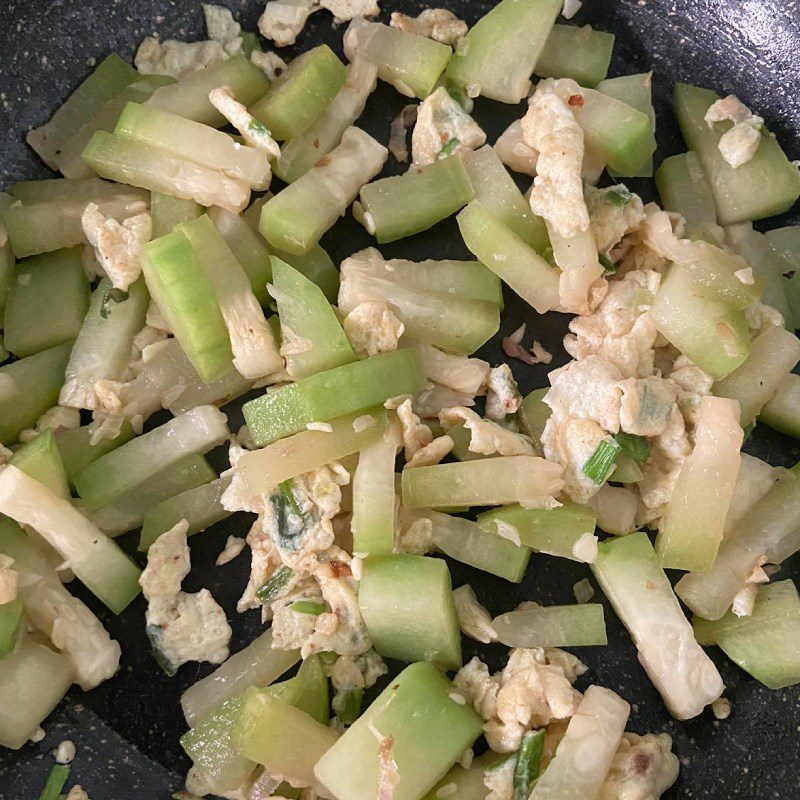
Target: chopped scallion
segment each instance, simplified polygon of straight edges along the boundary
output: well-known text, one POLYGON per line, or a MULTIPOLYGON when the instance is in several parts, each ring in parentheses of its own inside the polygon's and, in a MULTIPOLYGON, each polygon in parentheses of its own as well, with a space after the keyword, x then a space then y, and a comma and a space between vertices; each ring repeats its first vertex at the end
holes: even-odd
POLYGON ((633 195, 626 187, 621 185, 606 193, 606 199, 613 205, 621 207, 629 203, 633 195))
POLYGON ((248 125, 248 129, 252 132, 268 136, 272 134, 267 127, 263 123, 256 119, 252 119, 248 125))
POLYGON ((605 439, 600 442, 595 450, 583 466, 582 469, 583 474, 590 478, 593 482, 599 485, 605 482, 608 477, 613 465, 617 454, 622 448, 614 439, 605 439))
POLYGON ((305 600, 300 600, 292 603, 290 607, 294 612, 317 616, 321 614, 326 610, 326 606, 324 603, 305 600))
POLYGON ((100 310, 100 315, 102 319, 108 319, 111 312, 111 305, 112 303, 116 304, 121 303, 129 298, 129 292, 116 288, 110 288, 104 295, 100 310))
POLYGON ((364 691, 362 688, 349 687, 342 689, 335 694, 332 703, 333 710, 340 721, 347 725, 353 724, 356 720, 360 716, 364 691))
POLYGON ((636 435, 620 432, 613 437, 621 449, 621 451, 637 462, 644 462, 649 458, 651 451, 651 445, 644 437, 636 435))
POLYGON ((545 730, 531 731, 524 734, 518 754, 513 776, 514 800, 527 800, 535 782, 539 775, 545 739, 545 730))
POLYGON ((279 493, 288 500, 293 510, 298 516, 302 517, 304 516, 300 509, 293 492, 292 487, 292 483, 291 479, 280 483, 278 486, 279 493))
POLYGON ((261 588, 257 590, 256 595, 259 600, 263 603, 268 603, 275 599, 288 582, 292 574, 292 570, 288 567, 282 566, 271 575, 271 576, 261 588))
POLYGON ((451 155, 456 149, 460 143, 458 138, 453 137, 444 145, 438 155, 441 158, 451 155))
MULTIPOLYGON (((598 253, 598 259, 600 264, 603 268, 603 275, 606 276, 611 275, 616 273, 619 267, 614 263, 603 253, 598 253)), ((550 248, 551 253, 552 255, 552 248, 550 248)))
POLYGON ((69 765, 55 764, 49 775, 45 786, 38 800, 59 800, 62 790, 70 774, 70 769, 69 765))

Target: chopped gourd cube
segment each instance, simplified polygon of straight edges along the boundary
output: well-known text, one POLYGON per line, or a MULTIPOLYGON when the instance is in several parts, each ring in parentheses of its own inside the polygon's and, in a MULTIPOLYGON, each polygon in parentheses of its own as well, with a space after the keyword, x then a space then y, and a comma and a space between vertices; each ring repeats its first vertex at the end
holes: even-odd
POLYGON ((559 273, 532 248, 507 227, 478 201, 472 201, 457 217, 459 228, 469 250, 517 294, 538 312, 543 314, 559 305, 559 273))
POLYGON ((217 205, 239 213, 247 206, 250 198, 250 187, 244 180, 231 178, 218 170, 176 155, 158 146, 98 130, 93 136, 83 153, 83 159, 97 174, 109 179, 188 200, 193 200, 205 207, 217 205))
POLYGON ((176 82, 156 90, 146 104, 151 106, 194 121, 215 127, 221 127, 227 124, 227 120, 210 102, 208 96, 213 89, 222 86, 230 87, 237 100, 247 106, 252 105, 267 93, 271 84, 262 70, 257 67, 244 55, 240 54, 214 65, 189 73, 176 82))
POLYGON ((92 521, 102 530, 110 536, 116 536, 141 526, 147 512, 161 502, 183 492, 208 484, 216 478, 216 473, 204 457, 197 455, 191 455, 163 469, 159 468, 147 479, 91 515, 92 521))
POLYGON ((0 674, 0 703, 4 711, 0 719, 0 745, 16 750, 20 749, 36 732, 40 725, 65 695, 73 680, 73 670, 66 658, 30 636, 21 645, 18 650, 3 659, 0 674))
POLYGON ((11 281, 4 316, 4 345, 17 356, 24 357, 75 339, 78 335, 89 305, 89 285, 83 267, 79 248, 75 248, 34 257, 18 263, 11 281), (48 313, 42 314, 41 309, 47 307, 48 313))
POLYGON ((307 713, 271 695, 252 687, 245 693, 244 704, 233 738, 239 753, 250 760, 262 764, 268 772, 281 776, 291 783, 302 786, 315 786, 314 767, 338 740, 339 736, 336 731, 319 722, 307 713))
POLYGON ((595 30, 589 25, 581 27, 557 24, 552 29, 536 62, 534 73, 541 78, 571 78, 582 86, 595 87, 606 78, 611 59, 615 38, 613 34, 595 30))
POLYGON ((398 554, 385 556, 371 556, 365 560, 359 588, 359 606, 370 636, 378 653, 384 656, 409 662, 430 660, 446 669, 459 669, 462 664, 459 628, 448 567, 444 560, 417 555, 398 554))
POLYGON ((409 508, 445 508, 457 506, 503 505, 518 502, 540 504, 559 492, 563 485, 560 466, 535 456, 502 456, 502 457, 405 469, 402 474, 402 503, 409 508))
POLYGON ((364 223, 367 230, 375 235, 379 243, 391 242, 427 229, 454 213, 472 200, 474 191, 463 162, 458 155, 444 158, 422 167, 412 167, 403 175, 384 178, 368 184, 361 189, 360 200, 364 213, 364 223))
POLYGON ((355 199, 360 189, 380 171, 388 155, 387 149, 359 128, 351 127, 344 132, 340 144, 315 164, 313 168, 285 189, 265 203, 261 213, 260 232, 274 248, 299 255, 308 253, 355 199))
POLYGON ((748 356, 742 365, 714 385, 713 390, 717 396, 737 400, 740 407, 740 419, 743 427, 749 426, 756 418, 764 406, 777 390, 781 382, 794 368, 800 358, 800 342, 794 334, 778 326, 770 326, 753 340, 748 356))
POLYGON ((639 660, 664 700, 670 712, 678 719, 689 719, 700 714, 705 707, 721 695, 724 685, 717 669, 695 640, 691 626, 684 614, 646 534, 641 532, 603 542, 591 570, 636 644, 639 660))
POLYGON ((263 149, 241 145, 230 136, 211 127, 162 110, 149 105, 129 103, 123 111, 114 129, 114 135, 126 139, 130 139, 172 153, 180 159, 185 159, 222 172, 231 179, 246 182, 253 190, 265 190, 269 186, 271 174, 267 153, 263 149))
POLYGON ((650 312, 651 318, 661 334, 699 367, 716 379, 722 379, 743 364, 750 350, 749 334, 744 312, 729 307, 720 300, 701 294, 689 268, 682 263, 674 263, 660 287, 650 312))
POLYGON ((498 156, 493 147, 485 146, 477 150, 463 155, 463 162, 475 194, 474 199, 528 245, 538 252, 542 252, 550 245, 546 226, 543 220, 535 215, 498 156))
POLYGON ((65 372, 73 342, 67 342, 0 367, 0 444, 12 444, 24 429, 32 428, 43 413, 57 403, 59 392, 64 382, 65 372))
POLYGON ((596 523, 596 513, 592 508, 566 501, 556 508, 545 509, 525 508, 519 505, 511 505, 478 514, 477 523, 482 530, 496 534, 503 530, 509 534, 519 536, 520 543, 536 551, 572 560, 592 563, 597 551, 597 540, 594 534, 596 523))
POLYGON ((705 120, 706 113, 711 105, 719 99, 716 92, 678 82, 675 86, 675 109, 682 132, 689 148, 697 154, 703 165, 714 195, 720 225, 729 225, 759 219, 781 213, 789 209, 800 195, 800 173, 791 163, 774 136, 763 135, 757 151, 749 161, 735 168, 726 162, 719 150, 719 140, 733 123, 716 123, 710 127, 705 120))
POLYGON ((450 47, 434 40, 379 23, 369 22, 360 17, 355 17, 345 33, 344 42, 345 55, 352 61, 358 57, 374 64, 378 69, 378 78, 393 85, 404 96, 424 99, 432 92, 452 53, 450 47))
POLYGON ((266 95, 249 109, 253 116, 267 127, 273 137, 279 140, 291 139, 302 134, 325 112, 345 82, 346 72, 344 65, 327 45, 322 44, 296 57, 275 81, 266 95))
POLYGON ((796 588, 790 579, 758 587, 754 606, 751 615, 740 617, 730 610, 719 621, 707 621, 695 616, 693 623, 696 637, 702 645, 716 644, 721 647, 728 657, 770 689, 780 689, 800 682, 800 599, 796 588))
POLYGON ((743 431, 739 421, 739 402, 717 397, 702 397, 697 414, 694 449, 682 464, 667 504, 656 541, 656 550, 664 567, 692 571, 706 571, 714 562, 723 534, 723 526, 733 495, 740 464, 740 451, 743 440, 743 431))
POLYGON ((0 474, 0 511, 15 520, 18 524, 31 526, 67 561, 75 574, 109 609, 118 615, 138 595, 140 570, 130 558, 66 499, 58 496, 49 488, 30 477, 15 466, 9 465, 0 474))
POLYGON ((552 31, 563 4, 557 0, 501 0, 471 28, 447 66, 446 78, 473 99, 480 95, 506 103, 517 103, 527 96, 531 86, 530 77, 552 31))
POLYGON ((322 793, 338 800, 375 800, 381 781, 382 765, 392 758, 396 766, 399 780, 394 788, 393 800, 417 800, 433 787, 481 733, 482 720, 469 705, 460 703, 446 677, 431 663, 419 662, 404 669, 322 758, 314 769, 322 793))
POLYGON ((261 447, 277 440, 303 431, 309 423, 324 422, 381 404, 391 398, 414 393, 422 387, 424 380, 419 353, 414 349, 403 349, 371 357, 315 374, 269 392, 243 405, 243 413, 254 442, 261 447))
POLYGON ((275 174, 287 183, 292 183, 304 174, 340 143, 344 131, 355 123, 363 111, 369 96, 376 87, 378 70, 376 65, 358 56, 347 68, 347 76, 344 84, 330 103, 319 116, 302 134, 293 136, 281 149, 281 154, 274 168, 275 174))
POLYGON ((144 281, 141 277, 131 285, 126 293, 114 292, 109 278, 103 278, 92 293, 88 310, 77 335, 65 373, 65 382, 59 397, 59 405, 93 410, 97 404, 95 385, 99 380, 120 381, 131 360, 134 337, 144 326, 150 297, 144 281))
POLYGON ((190 242, 182 233, 176 231, 146 244, 142 261, 142 268, 149 292, 165 316, 181 347, 203 381, 210 384, 226 374, 231 367, 233 356, 228 332, 211 284, 206 276, 190 242))
POLYGON ((27 142, 48 165, 54 169, 58 168, 58 154, 68 139, 80 129, 89 117, 98 112, 103 105, 121 92, 131 83, 140 78, 137 71, 116 54, 111 52, 56 111, 48 122, 38 128, 31 130, 26 137, 27 142))
POLYGON ((273 292, 280 320, 281 329, 302 342, 295 353, 287 349, 285 357, 287 371, 295 381, 320 372, 354 362, 356 356, 333 309, 320 288, 301 273, 282 260, 271 256, 273 292))
POLYGON ((197 533, 228 517, 231 513, 222 506, 221 498, 230 483, 230 478, 226 476, 181 492, 163 500, 147 510, 142 523, 142 530, 138 550, 147 551, 152 543, 163 533, 169 530, 182 520, 188 521, 187 536, 197 533))
POLYGON ((112 438, 99 437, 99 431, 100 425, 96 422, 74 429, 59 429, 55 434, 55 440, 58 448, 69 480, 70 486, 74 486, 74 478, 77 473, 94 461, 130 440, 135 435, 129 420, 124 420, 118 434, 112 438), (96 436, 98 441, 91 442, 96 436))
POLYGON ((244 648, 231 656, 211 674, 193 684, 181 695, 181 705, 189 726, 196 727, 224 702, 241 695, 251 686, 267 687, 301 660, 299 650, 284 650, 272 647, 272 630, 268 629, 244 648))
POLYGON ((66 470, 57 446, 55 436, 52 429, 46 429, 29 442, 16 451, 9 463, 17 468, 35 480, 43 484, 60 497, 70 498, 70 490, 66 470))

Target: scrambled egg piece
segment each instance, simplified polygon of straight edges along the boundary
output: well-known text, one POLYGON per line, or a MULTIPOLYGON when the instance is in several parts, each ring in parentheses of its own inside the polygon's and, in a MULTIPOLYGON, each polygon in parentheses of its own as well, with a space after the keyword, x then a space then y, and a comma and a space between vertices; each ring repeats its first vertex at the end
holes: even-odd
POLYGON ((446 353, 431 345, 420 342, 413 342, 414 346, 419 350, 422 359, 423 371, 429 380, 460 393, 474 397, 484 392, 489 379, 491 366, 486 362, 477 358, 446 353))
POLYGON ((489 613, 478 601, 469 583, 457 588, 453 593, 459 626, 463 633, 479 642, 488 643, 497 640, 497 633, 492 624, 492 619, 489 613))
POLYGON ((732 168, 737 168, 751 160, 758 148, 763 134, 764 118, 753 114, 734 94, 718 100, 710 106, 705 115, 705 120, 711 129, 715 123, 730 120, 735 124, 723 134, 718 144, 718 148, 724 159, 732 168))
POLYGON ((365 301, 353 308, 343 321, 342 326, 354 350, 362 358, 396 350, 400 339, 405 329, 403 324, 384 303, 377 301, 365 301))
POLYGON ((391 13, 390 25, 399 30, 425 37, 455 47, 460 39, 468 33, 468 26, 448 10, 441 8, 426 8, 416 18, 397 12, 391 13))
POLYGON ((508 758, 502 762, 484 771, 484 785, 489 791, 484 800, 513 800, 514 796, 514 780, 516 764, 516 758, 508 758))
POLYGON ((299 650, 309 638, 313 635, 318 618, 313 615, 297 611, 290 606, 295 602, 307 600, 324 604, 318 584, 310 576, 297 573, 293 575, 295 582, 293 588, 271 603, 272 622, 273 648, 278 649, 292 649, 299 650))
POLYGON ((451 452, 455 444, 452 438, 446 434, 435 439, 427 445, 419 449, 405 466, 406 469, 437 464, 447 455, 451 452))
POLYGON ((402 429, 402 438, 406 460, 411 460, 417 451, 431 443, 434 439, 430 428, 422 422, 418 416, 414 413, 411 399, 406 399, 398 406, 396 410, 402 429))
POLYGON ((260 517, 261 528, 270 536, 283 563, 291 567, 308 571, 316 565, 317 554, 330 548, 334 542, 333 518, 340 512, 342 497, 341 487, 350 483, 349 473, 340 464, 333 464, 300 476, 282 485, 269 496, 260 517))
POLYGON ((358 656, 340 656, 329 666, 325 667, 325 672, 330 678, 335 694, 332 703, 334 712, 340 715, 342 707, 346 704, 348 695, 355 691, 360 693, 370 688, 377 682, 378 678, 387 673, 388 669, 382 658, 371 648, 368 652, 358 656))
POLYGON ((377 682, 378 678, 387 673, 388 669, 382 658, 373 649, 359 656, 340 656, 326 669, 326 673, 330 678, 334 689, 338 690, 346 688, 370 688, 377 682))
POLYGON ((573 715, 581 694, 574 690, 562 666, 560 656, 550 659, 550 653, 560 652, 555 650, 516 648, 510 651, 508 663, 501 673, 491 676, 485 664, 476 657, 458 672, 453 682, 454 688, 470 702, 486 721, 484 731, 490 748, 499 754, 517 751, 525 731, 546 726, 551 720, 565 719, 573 715))
POLYGON ((432 520, 426 517, 419 517, 403 525, 405 509, 400 508, 400 531, 395 548, 399 552, 422 555, 435 551, 436 547, 434 541, 432 520))
POLYGON ((476 413, 462 406, 444 409, 438 416, 444 428, 448 429, 463 421, 465 427, 470 433, 469 451, 485 455, 491 455, 496 453, 503 456, 524 455, 536 455, 530 439, 526 436, 507 429, 490 420, 483 419, 476 413))
POLYGON ((249 113, 244 105, 237 101, 230 86, 215 87, 209 94, 209 101, 240 133, 248 145, 265 150, 272 157, 277 159, 280 155, 280 148, 266 127, 249 113))
POLYGON ((287 46, 295 43, 297 37, 305 25, 309 16, 319 7, 314 0, 269 0, 258 22, 258 28, 263 37, 273 41, 277 47, 287 46))
POLYGON ((474 406, 475 402, 473 395, 457 391, 433 381, 427 381, 424 387, 415 394, 412 399, 414 412, 424 419, 435 419, 445 408, 457 406, 474 406))
POLYGON ((571 417, 560 417, 553 414, 547 421, 541 438, 544 455, 549 460, 562 465, 563 469, 564 490, 575 502, 586 503, 600 490, 602 486, 583 473, 583 468, 602 441, 610 441, 608 434, 595 421, 571 417))
POLYGON ((317 617, 313 634, 303 643, 301 654, 303 658, 318 652, 333 652, 340 655, 361 656, 371 649, 372 643, 361 615, 357 597, 357 582, 353 578, 348 564, 349 558, 342 552, 342 559, 332 559, 315 570, 314 577, 318 582, 324 599, 331 611, 317 617))
POLYGON ((250 59, 252 63, 261 69, 271 82, 283 73, 287 67, 286 62, 279 56, 275 53, 270 51, 265 52, 254 50, 251 54, 250 59))
POLYGON ((211 4, 203 4, 203 9, 207 33, 210 40, 221 43, 229 55, 234 55, 240 52, 242 48, 241 39, 241 27, 234 19, 230 10, 223 6, 211 4))
POLYGON ((713 378, 698 367, 686 356, 680 355, 674 362, 668 376, 669 382, 675 387, 677 394, 677 403, 689 431, 694 430, 697 420, 700 402, 702 397, 710 394, 713 384, 713 378))
POLYGON ((111 218, 105 217, 95 203, 89 203, 82 214, 82 227, 89 242, 95 249, 97 258, 115 288, 125 291, 141 275, 141 261, 144 245, 149 242, 152 234, 152 220, 149 213, 145 212, 128 218, 122 224, 111 218))
POLYGON ((186 538, 188 523, 183 520, 170 530, 161 535, 148 550, 148 563, 140 578, 143 593, 148 602, 146 616, 147 632, 159 661, 167 674, 174 675, 180 665, 189 661, 207 661, 218 664, 227 659, 231 630, 224 612, 206 588, 191 595, 180 590, 182 581, 190 571, 190 556, 186 538))
POLYGON ((56 431, 60 429, 74 429, 80 427, 80 412, 78 408, 59 406, 54 406, 43 413, 36 423, 35 428, 22 430, 18 438, 21 443, 27 443, 33 440, 43 431, 49 429, 56 431))
POLYGON ((486 135, 473 119, 450 95, 445 87, 441 86, 426 98, 418 107, 417 120, 412 133, 412 155, 414 164, 423 165, 432 163, 440 157, 444 148, 448 147, 447 155, 460 149, 474 150, 485 143, 486 135))
POLYGON ((589 230, 590 220, 585 201, 581 176, 584 146, 583 133, 567 102, 560 94, 552 80, 545 80, 540 82, 529 104, 529 109, 521 123, 524 141, 538 152, 537 173, 530 197, 532 211, 547 221, 561 237, 568 239, 581 231, 589 230))
POLYGON ((52 642, 68 659, 74 666, 77 683, 85 690, 90 690, 111 677, 117 672, 121 655, 120 645, 111 638, 97 617, 76 597, 72 602, 55 604, 54 615, 49 635, 52 642))
POLYGON ((650 458, 642 465, 643 477, 636 485, 642 503, 636 518, 637 526, 651 523, 663 515, 683 462, 692 450, 682 414, 676 404, 670 412, 664 432, 652 440, 653 447, 650 458))
POLYGON ((78 409, 56 406, 49 409, 37 420, 36 429, 39 432, 49 429, 56 431, 60 429, 75 429, 80 427, 80 413, 78 409))
POLYGON ((551 388, 542 400, 552 409, 551 419, 566 416, 594 421, 607 432, 618 433, 620 426, 620 398, 616 386, 622 379, 622 374, 615 365, 596 355, 589 355, 580 361, 574 361, 550 373, 549 377, 551 388))
POLYGON ((19 586, 19 573, 13 569, 14 559, 7 555, 0 553, 0 605, 12 602, 17 598, 19 586))
POLYGON ((538 158, 538 151, 525 142, 521 120, 515 120, 500 136, 494 144, 494 148, 501 161, 512 170, 532 177, 536 176, 536 169, 538 158))
POLYGON ((626 732, 623 736, 609 772, 600 790, 597 800, 657 800, 676 781, 679 771, 679 759, 671 752, 672 738, 667 733, 639 735, 626 732))
POLYGON ((155 74, 168 75, 177 79, 187 74, 221 62, 232 56, 242 52, 241 26, 234 21, 231 11, 221 5, 203 4, 204 14, 209 41, 187 42, 167 40, 162 43, 155 37, 147 37, 138 48, 135 58, 135 67, 143 74, 155 74))
POLYGON ((597 189, 591 186, 586 187, 586 202, 592 232, 599 252, 609 258, 614 247, 629 233, 636 230, 645 217, 642 200, 635 194, 630 193, 623 184, 601 189, 597 189))
POLYGON ((506 416, 516 413, 523 401, 510 367, 506 363, 490 370, 487 382, 486 409, 485 413, 488 418, 500 422, 504 421, 506 416))
POLYGON ((157 37, 147 37, 141 42, 134 59, 134 64, 140 73, 147 74, 167 75, 178 79, 188 74, 219 63, 227 59, 229 55, 221 43, 214 41, 185 42, 174 40, 159 41, 157 37))
POLYGON ((340 23, 349 21, 356 17, 374 17, 380 13, 378 0, 319 0, 319 5, 332 13, 334 17, 334 23, 340 23))
POLYGON ((227 540, 224 548, 220 553, 215 562, 215 566, 220 566, 228 563, 237 557, 243 550, 247 542, 243 537, 229 536, 227 540))
POLYGON ((609 281, 607 295, 592 314, 573 318, 569 324, 571 333, 564 337, 564 347, 573 358, 581 360, 593 355, 601 357, 615 366, 624 377, 644 378, 653 374, 654 366, 654 355, 653 350, 658 334, 654 325, 645 312, 651 307, 662 277, 656 272, 647 270, 637 270, 625 274, 621 280, 609 281))
POLYGON ((785 322, 781 313, 772 307, 757 300, 745 309, 745 314, 751 338, 755 338, 771 326, 785 327, 785 322))
POLYGON ((677 391, 671 383, 660 378, 652 377, 641 379, 629 378, 618 383, 617 387, 621 391, 620 412, 620 427, 624 432, 645 437, 655 437, 661 435, 665 430, 668 418, 677 400, 677 391))

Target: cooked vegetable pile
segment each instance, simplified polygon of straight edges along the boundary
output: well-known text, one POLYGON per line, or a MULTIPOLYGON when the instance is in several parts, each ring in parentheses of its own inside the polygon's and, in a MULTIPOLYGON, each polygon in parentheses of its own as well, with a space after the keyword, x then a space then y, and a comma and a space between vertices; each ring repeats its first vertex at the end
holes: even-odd
MULTIPOLYGON (((509 582, 522 582, 532 552, 584 563, 626 628, 646 672, 676 719, 730 712, 721 676, 703 648, 715 644, 744 670, 773 690, 800 682, 800 598, 791 580, 769 580, 800 547, 800 467, 779 469, 740 451, 755 423, 800 437, 800 340, 800 226, 759 233, 752 223, 788 210, 800 196, 800 173, 759 118, 735 97, 679 83, 674 107, 688 150, 655 166, 656 134, 649 73, 607 78, 613 35, 557 23, 563 0, 503 0, 471 28, 442 8, 379 23, 374 0, 269 0, 258 27, 277 47, 293 43, 311 13, 324 6, 342 23, 346 64, 323 44, 286 63, 219 6, 205 6, 209 40, 191 43, 146 39, 131 66, 112 54, 27 141, 62 178, 16 183, 0 196, 0 444, 0 745, 18 749, 30 740, 73 682, 88 691, 114 676, 122 653, 96 616, 64 586, 76 579, 117 615, 143 592, 152 654, 169 676, 189 661, 221 665, 182 695, 191 795, 349 800, 655 800, 674 783, 679 766, 667 733, 626 733, 631 701, 601 686, 573 687, 588 668, 566 648, 606 645, 605 614, 588 579, 574 585, 575 605, 545 606, 529 601, 493 619, 468 584, 453 589, 446 556, 509 582), (549 384, 522 398, 508 362, 495 366, 474 355, 498 331, 505 293, 514 292, 537 313, 573 314, 563 345, 572 360, 549 373, 549 384), (253 526, 223 543, 218 565, 249 552, 252 566, 237 611, 258 613, 268 628, 244 649, 230 656, 231 626, 210 590, 183 591, 192 564, 187 540, 237 512, 250 512, 253 526), (468 259, 417 262, 385 258, 379 247, 423 231, 454 214, 468 259), (356 125, 379 79, 410 99, 382 143, 356 125), (350 211, 377 244, 333 264, 319 239, 350 211), (526 106, 493 146, 470 114, 481 98, 526 106), (462 636, 511 648, 501 672, 462 657, 462 636), (642 201, 622 180, 654 176, 663 207, 642 201), (231 432, 223 407, 243 395, 245 427, 231 432), (113 537, 139 529, 139 554, 124 552, 113 537), (205 455, 224 444, 230 467, 218 475, 205 455), (386 657, 407 665, 383 689, 386 657), (379 177, 391 154, 407 171, 379 177), (674 590, 664 568, 683 571, 674 590), (534 178, 523 196, 518 179, 534 178)), ((522 327, 501 342, 518 374, 553 357, 522 327)), ((58 798, 70 768, 59 763, 41 797, 58 798)))

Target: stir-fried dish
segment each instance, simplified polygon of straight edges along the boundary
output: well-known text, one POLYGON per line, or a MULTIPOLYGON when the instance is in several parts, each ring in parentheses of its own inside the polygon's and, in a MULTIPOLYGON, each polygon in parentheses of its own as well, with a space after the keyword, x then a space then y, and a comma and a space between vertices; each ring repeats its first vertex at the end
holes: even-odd
MULTIPOLYGON (((293 44, 311 14, 325 8, 340 22, 346 63, 324 43, 286 62, 220 6, 204 5, 209 39, 191 43, 148 37, 130 65, 110 54, 27 142, 61 178, 15 183, 0 198, 0 745, 15 749, 41 739, 46 718, 74 682, 86 692, 115 677, 122 651, 93 612, 69 590, 75 580, 118 615, 142 592, 152 656, 170 677, 189 661, 220 665, 180 698, 188 729, 180 742, 193 763, 180 798, 212 796, 241 800, 657 800, 676 780, 680 764, 668 733, 626 731, 634 698, 591 684, 575 648, 607 645, 602 593, 628 631, 642 666, 675 719, 732 712, 720 674, 704 648, 713 645, 771 690, 800 682, 800 599, 792 580, 773 580, 780 564, 800 549, 800 468, 776 468, 741 451, 756 423, 800 437, 800 340, 800 226, 758 232, 752 223, 788 210, 800 196, 800 172, 756 114, 735 97, 684 84, 675 85, 675 111, 688 149, 655 165, 656 135, 650 73, 608 77, 613 35, 556 21, 578 11, 576 0, 502 0, 471 28, 442 7, 375 23, 376 0, 268 0, 258 30, 275 48, 293 44), (210 590, 184 591, 193 564, 187 540, 239 511, 252 516, 220 546, 218 566, 249 552, 251 567, 236 610, 261 616, 263 633, 231 655, 231 623, 210 590), (469 583, 453 588, 447 561, 463 562, 504 582, 521 582, 533 552, 586 565, 572 604, 546 606, 530 600, 493 618, 469 583), (492 364, 474 354, 499 331, 505 297, 515 294, 537 314, 572 314, 563 344, 570 360, 524 398, 514 378, 554 358, 523 326, 501 339, 506 363, 492 364), (456 214, 463 259, 415 261, 385 257, 379 247, 425 230, 456 214), (379 79, 409 100, 379 142, 357 125, 379 79), (376 243, 334 264, 319 239, 350 212, 376 243), (520 117, 492 144, 471 114, 484 98, 521 106, 520 117), (462 657, 462 636, 509 648, 501 671, 462 657), (662 203, 644 202, 624 181, 652 176, 662 203), (244 426, 232 431, 224 408, 244 394, 244 426), (114 537, 138 529, 138 554, 124 551, 114 537), (223 445, 229 465, 218 475, 206 456, 223 445), (664 568, 683 572, 674 589, 664 568), (391 157, 394 176, 379 177, 391 157)), ((41 798, 56 800, 65 788, 76 747, 64 741, 41 798)), ((88 797, 75 783, 67 800, 88 797)))

